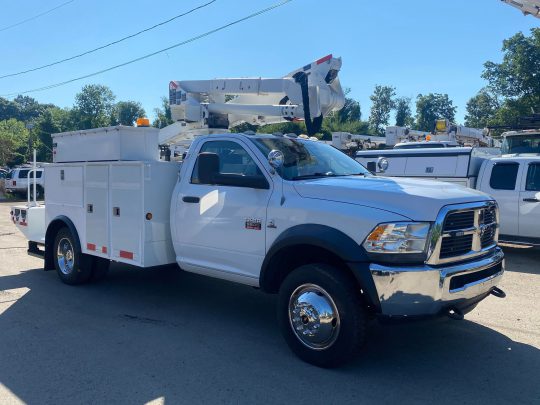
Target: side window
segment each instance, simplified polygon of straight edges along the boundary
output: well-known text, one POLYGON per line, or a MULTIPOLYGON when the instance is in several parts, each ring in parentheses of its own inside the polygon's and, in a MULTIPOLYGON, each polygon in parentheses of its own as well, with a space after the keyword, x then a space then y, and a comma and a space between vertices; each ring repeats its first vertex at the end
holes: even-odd
POLYGON ((18 174, 18 178, 20 179, 24 179, 28 178, 28 174, 29 170, 20 170, 18 174))
POLYGON ((540 164, 530 164, 528 168, 527 178, 526 183, 526 190, 529 191, 540 191, 540 164))
MULTIPOLYGON (((207 141, 201 148, 199 153, 209 152, 217 154, 219 158, 219 175, 227 176, 227 178, 236 178, 240 180, 243 178, 252 178, 257 177, 265 179, 263 174, 253 159, 249 154, 242 146, 235 142, 229 141, 207 141)), ((198 178, 198 159, 194 166, 191 179, 191 183, 196 184, 201 184, 198 178)), ((221 184, 218 180, 215 184, 221 184)), ((232 185, 230 184, 222 184, 225 185, 232 185)))
POLYGON ((519 163, 501 163, 494 165, 492 171, 490 181, 490 187, 495 190, 514 190, 516 185, 517 176, 519 169, 519 163))

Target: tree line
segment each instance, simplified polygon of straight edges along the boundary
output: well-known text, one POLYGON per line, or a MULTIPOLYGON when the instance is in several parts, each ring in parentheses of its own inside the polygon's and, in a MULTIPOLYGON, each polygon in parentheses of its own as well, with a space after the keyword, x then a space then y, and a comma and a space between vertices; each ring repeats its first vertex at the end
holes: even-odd
MULTIPOLYGON (((53 104, 43 104, 28 96, 19 96, 11 101, 0 97, 0 166, 15 165, 30 160, 31 151, 36 147, 40 161, 50 161, 52 157, 52 141, 51 134, 55 133, 114 125, 133 125, 137 118, 146 116, 146 112, 138 101, 116 101, 116 97, 109 87, 97 84, 85 85, 76 95, 74 105, 70 108, 61 108, 53 104)), ((488 84, 467 102, 465 125, 478 128, 490 126, 512 126, 517 124, 519 118, 540 107, 540 28, 534 28, 529 35, 519 33, 504 41, 502 49, 503 58, 501 63, 485 62, 482 77, 488 84)), ((391 124, 424 131, 432 131, 435 119, 445 118, 455 122, 456 108, 448 95, 439 93, 419 94, 414 101, 409 97, 398 96, 396 87, 378 84, 370 97, 372 104, 368 120, 363 120, 360 103, 349 96, 350 90, 346 89, 346 100, 344 108, 324 119, 320 135, 323 139, 331 139, 331 132, 347 132, 359 134, 384 135, 384 128, 391 124), (391 122, 392 112, 396 120, 391 122)), ((306 133, 305 124, 297 122, 288 122, 257 127, 247 124, 242 124, 232 129, 237 132, 249 130, 260 132, 306 133)), ((160 107, 154 109, 154 126, 160 128, 172 123, 167 97, 163 97, 160 107)))
MULTIPOLYGON (((43 104, 28 96, 19 96, 11 101, 0 97, 0 166, 10 166, 29 161, 34 147, 38 152, 38 161, 50 161, 52 157, 52 141, 51 134, 62 132, 118 125, 133 126, 137 119, 147 114, 139 101, 116 101, 116 97, 111 89, 104 85, 92 84, 83 87, 80 92, 76 94, 73 108, 61 108, 53 104, 43 104)), ((156 118, 153 124, 158 127, 162 127, 171 123, 170 111, 167 100, 163 97, 161 107, 155 109, 154 114, 156 118)))

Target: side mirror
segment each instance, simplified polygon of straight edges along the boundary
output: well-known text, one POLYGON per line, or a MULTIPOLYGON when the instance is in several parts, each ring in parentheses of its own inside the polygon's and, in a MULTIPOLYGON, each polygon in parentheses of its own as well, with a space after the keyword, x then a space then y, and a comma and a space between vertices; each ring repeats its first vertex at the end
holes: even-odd
POLYGON ((203 152, 198 155, 198 179, 201 184, 213 184, 217 175, 219 174, 219 157, 216 153, 203 152))
POLYGON ((267 159, 271 167, 276 170, 283 166, 284 162, 284 153, 279 150, 272 150, 268 155, 267 159))

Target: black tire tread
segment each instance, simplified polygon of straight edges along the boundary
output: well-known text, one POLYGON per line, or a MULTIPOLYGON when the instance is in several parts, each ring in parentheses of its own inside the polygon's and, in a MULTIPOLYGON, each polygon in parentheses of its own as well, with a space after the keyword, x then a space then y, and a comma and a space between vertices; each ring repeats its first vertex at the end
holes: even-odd
POLYGON ((342 270, 326 264, 319 263, 301 266, 288 275, 281 286, 278 307, 278 318, 285 339, 291 348, 302 360, 320 367, 329 368, 336 367, 354 359, 359 353, 366 339, 366 326, 368 316, 360 294, 359 288, 354 278, 342 270), (347 332, 348 336, 340 336, 334 345, 323 351, 317 351, 309 349, 300 342, 291 330, 288 318, 288 301, 291 293, 299 285, 310 282, 318 284, 331 294, 340 312, 342 327, 340 335, 347 332))
POLYGON ((75 238, 67 227, 60 228, 56 234, 53 247, 54 251, 53 250, 54 264, 58 275, 62 282, 69 285, 77 285, 85 283, 90 279, 92 267, 92 257, 82 254, 80 247, 76 242, 75 238), (68 238, 70 241, 74 249, 75 261, 75 270, 71 275, 66 275, 61 272, 59 267, 56 255, 59 241, 63 238, 68 238))

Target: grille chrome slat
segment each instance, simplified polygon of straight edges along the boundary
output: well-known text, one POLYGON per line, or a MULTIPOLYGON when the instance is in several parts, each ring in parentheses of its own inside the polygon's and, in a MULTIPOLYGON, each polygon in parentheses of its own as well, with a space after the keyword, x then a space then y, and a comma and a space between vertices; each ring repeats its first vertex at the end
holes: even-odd
POLYGON ((435 225, 435 230, 432 234, 427 264, 440 264, 467 260, 485 254, 497 245, 498 233, 498 211, 495 201, 488 201, 477 203, 469 203, 446 207, 441 210, 435 225))

